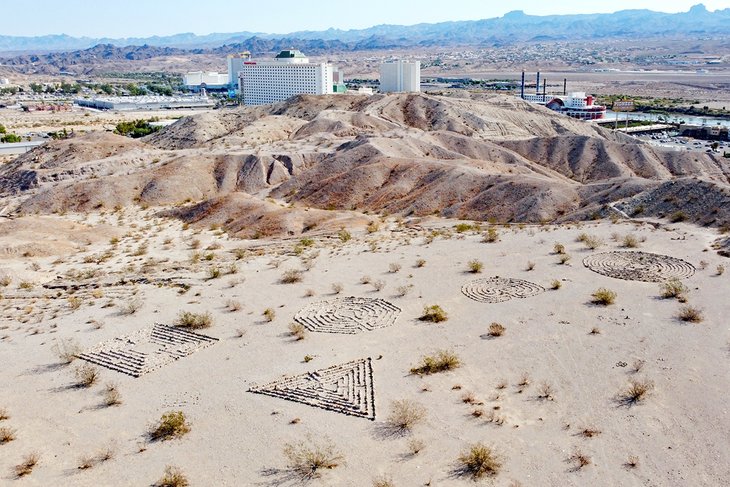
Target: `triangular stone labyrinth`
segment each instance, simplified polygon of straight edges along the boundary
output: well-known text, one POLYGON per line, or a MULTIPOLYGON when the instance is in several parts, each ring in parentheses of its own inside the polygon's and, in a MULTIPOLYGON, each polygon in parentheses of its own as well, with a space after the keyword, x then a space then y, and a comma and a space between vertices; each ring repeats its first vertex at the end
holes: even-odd
POLYGON ((370 420, 375 420, 374 394, 371 359, 366 358, 295 376, 286 376, 264 385, 251 387, 250 392, 272 396, 343 414, 366 418, 370 420))

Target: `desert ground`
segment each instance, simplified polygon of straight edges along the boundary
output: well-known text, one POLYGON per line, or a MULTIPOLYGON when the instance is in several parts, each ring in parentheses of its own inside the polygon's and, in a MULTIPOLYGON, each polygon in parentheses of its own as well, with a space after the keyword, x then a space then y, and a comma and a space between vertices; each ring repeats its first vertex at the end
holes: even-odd
MULTIPOLYGON (((151 485, 168 465, 180 466, 194 485, 299 485, 300 479, 288 469, 283 447, 299 441, 330 444, 342 458, 339 466, 323 473, 312 485, 366 485, 383 475, 396 485, 466 485, 470 479, 458 476, 456 460, 462 450, 479 441, 492 446, 503 461, 494 485, 725 485, 730 477, 726 439, 730 433, 725 400, 730 381, 730 332, 725 321, 727 276, 717 272, 727 261, 708 250, 714 233, 691 225, 644 222, 494 226, 496 242, 484 242, 488 227, 460 226, 434 218, 373 219, 379 228, 354 232, 349 240, 324 235, 302 240, 238 241, 216 230, 187 228, 146 211, 127 209, 68 217, 24 217, 23 224, 58 229, 40 240, 55 243, 48 255, 25 258, 13 251, 3 254, 1 266, 9 281, 3 291, 2 368, 4 427, 14 430, 14 440, 0 446, 3 483, 23 485, 151 485), (211 314, 212 326, 194 332, 215 339, 186 356, 136 377, 98 365, 99 378, 86 388, 73 373, 85 360, 62 364, 57 349, 77 345, 82 351, 160 324, 173 325, 181 311, 211 314), (286 375, 302 374, 363 359, 371 361, 372 380, 357 384, 372 392, 374 402, 344 414, 327 408, 326 388, 314 390, 310 405, 250 391, 286 375), (703 321, 692 324, 678 319, 682 303, 661 297, 660 283, 606 277, 587 268, 582 260, 595 254, 623 252, 625 235, 635 236, 639 250, 682 259, 682 266, 658 265, 659 279, 681 273, 688 303, 702 312, 703 321), (352 334, 320 332, 338 312, 323 305, 346 297, 382 300, 393 308, 372 308, 366 313, 375 327, 352 334), (177 440, 152 441, 147 433, 163 413, 180 410, 189 420, 190 432, 177 440), (440 350, 452 351, 462 364, 451 371, 421 376, 408 372, 422 357, 440 350), (389 422, 393 402, 406 399, 424 409, 423 419, 400 431, 389 422), (39 462, 31 474, 16 482, 12 468, 31 452, 38 453, 39 462), (632 380, 649 381, 654 387, 634 404, 622 396, 632 380), (296 339, 288 329, 303 308, 310 314, 312 329, 296 339), (425 306, 440 305, 449 317, 439 324, 419 320, 425 306), (614 305, 594 305, 591 294, 601 287, 617 292, 614 305), (508 291, 488 279, 498 276, 531 282, 508 291), (110 383, 120 392, 120 404, 106 406, 106 389, 110 383), (301 282, 281 283, 289 270, 301 270, 301 282), (503 336, 489 336, 491 322, 505 326, 503 336), (470 273, 470 260, 483 262, 481 273, 470 273), (555 251, 556 242, 565 245, 566 263, 555 251), (592 237, 590 249, 577 239, 582 233, 592 237), (263 314, 267 308, 275 312, 270 322, 263 314), (576 452, 590 462, 581 467, 576 452)), ((141 351, 154 349, 142 340, 141 351)))
POLYGON ((730 484, 728 389, 730 385, 730 332, 726 320, 730 212, 729 165, 720 155, 667 151, 505 96, 467 94, 441 96, 423 94, 364 97, 298 97, 277 105, 195 114, 138 141, 99 131, 51 142, 0 166, 0 385, 0 483, 11 485, 180 485, 182 475, 193 485, 457 486, 478 483, 502 486, 714 486, 730 484))

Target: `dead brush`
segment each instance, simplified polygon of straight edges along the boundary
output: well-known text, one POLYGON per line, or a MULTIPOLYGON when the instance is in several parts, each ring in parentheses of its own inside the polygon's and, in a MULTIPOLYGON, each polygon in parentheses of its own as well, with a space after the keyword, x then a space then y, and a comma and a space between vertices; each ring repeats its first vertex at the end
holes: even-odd
POLYGON ((506 330, 504 326, 499 323, 494 322, 490 324, 488 334, 490 337, 494 337, 494 338, 503 336, 506 330))
POLYGON ((386 420, 386 427, 391 435, 405 435, 411 432, 414 426, 420 423, 425 419, 426 411, 422 405, 414 401, 406 399, 392 401, 390 412, 386 420))
POLYGON ((188 487, 190 484, 188 478, 180 468, 172 466, 167 466, 163 476, 153 487, 188 487))
POLYGON ((568 459, 568 461, 575 464, 574 470, 576 471, 581 469, 592 464, 592 458, 580 450, 576 449, 571 455, 568 459))
POLYGON ((83 388, 89 388, 98 381, 99 377, 99 370, 95 367, 87 363, 85 363, 76 368, 74 372, 77 380, 77 386, 83 388))
POLYGON ((496 476, 502 468, 503 461, 493 448, 482 443, 477 443, 470 446, 459 455, 456 462, 455 474, 460 477, 467 476, 476 481, 484 477, 496 476))
POLYGON ((302 480, 309 480, 320 477, 323 470, 330 470, 339 466, 344 462, 344 458, 330 442, 312 443, 299 442, 294 444, 285 444, 283 452, 287 460, 288 467, 291 472, 302 480))
POLYGON ((290 323, 288 328, 290 336, 294 337, 296 341, 304 340, 307 336, 307 330, 302 324, 298 323, 290 323))
POLYGON ((643 401, 654 388, 654 383, 647 379, 632 379, 627 387, 618 394, 617 399, 620 404, 629 407, 638 404, 643 401))
POLYGON ((38 463, 40 459, 39 453, 32 452, 24 457, 23 461, 19 464, 14 467, 14 471, 15 475, 19 478, 24 477, 31 474, 33 470, 38 463))

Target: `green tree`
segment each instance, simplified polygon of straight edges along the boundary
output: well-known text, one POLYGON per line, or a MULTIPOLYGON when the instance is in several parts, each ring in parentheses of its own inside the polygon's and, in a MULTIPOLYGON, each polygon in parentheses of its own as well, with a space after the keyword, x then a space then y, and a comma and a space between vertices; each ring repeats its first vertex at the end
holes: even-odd
POLYGON ((5 143, 12 143, 21 142, 23 138, 19 136, 11 133, 6 135, 1 138, 0 137, 0 142, 5 143))
POLYGON ((0 134, 5 134, 6 132, 6 127, 4 125, 0 124, 0 134))
POLYGON ((38 83, 30 83, 30 85, 29 86, 32 91, 37 94, 42 93, 44 89, 43 85, 42 85, 38 83))

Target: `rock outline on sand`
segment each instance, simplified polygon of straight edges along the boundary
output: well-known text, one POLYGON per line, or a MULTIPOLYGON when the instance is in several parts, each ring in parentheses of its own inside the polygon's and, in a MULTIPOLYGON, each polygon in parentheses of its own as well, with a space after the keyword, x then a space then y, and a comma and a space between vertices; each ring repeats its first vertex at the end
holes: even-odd
POLYGON ((392 326, 396 321, 401 311, 400 308, 381 298, 356 297, 350 296, 309 304, 296 313, 294 320, 312 332, 354 334, 392 326))
POLYGON ((129 335, 110 339, 95 346, 79 355, 81 359, 136 378, 189 355, 218 341, 218 339, 172 326, 156 323, 151 327, 145 328, 129 335), (158 347, 154 352, 147 352, 139 350, 140 346, 151 345, 158 347))
POLYGON ((375 410, 373 376, 371 358, 369 357, 293 376, 285 376, 263 385, 249 387, 249 392, 271 396, 342 414, 368 419, 374 422, 375 418, 375 410))
POLYGON ((585 267, 592 271, 605 276, 617 279, 647 282, 662 282, 672 279, 686 279, 693 276, 696 270, 694 265, 681 259, 665 255, 639 251, 612 251, 593 254, 584 258, 583 263, 585 267))
POLYGON ((475 301, 492 304, 508 301, 514 298, 526 298, 535 296, 545 291, 545 288, 537 284, 517 278, 504 278, 496 276, 489 278, 482 278, 470 281, 462 286, 462 293, 469 298, 475 301))

